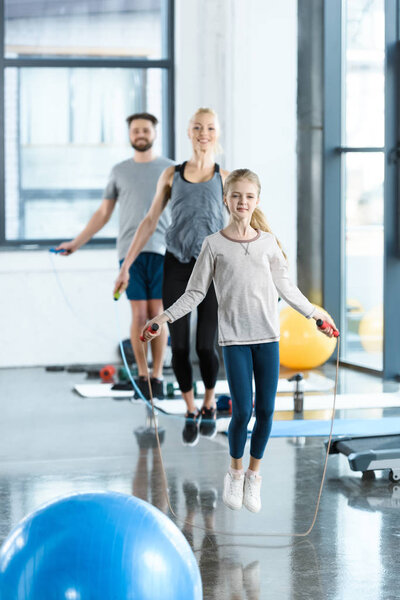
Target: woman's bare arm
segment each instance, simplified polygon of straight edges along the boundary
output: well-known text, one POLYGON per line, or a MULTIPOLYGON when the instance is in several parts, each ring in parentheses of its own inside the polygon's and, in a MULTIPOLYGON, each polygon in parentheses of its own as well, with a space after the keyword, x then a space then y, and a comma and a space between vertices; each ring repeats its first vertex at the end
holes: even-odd
POLYGON ((114 293, 125 289, 129 280, 129 268, 137 257, 156 229, 158 221, 169 200, 171 192, 174 171, 176 167, 172 166, 164 170, 158 181, 155 196, 148 212, 140 224, 133 238, 123 263, 118 277, 115 283, 114 293))

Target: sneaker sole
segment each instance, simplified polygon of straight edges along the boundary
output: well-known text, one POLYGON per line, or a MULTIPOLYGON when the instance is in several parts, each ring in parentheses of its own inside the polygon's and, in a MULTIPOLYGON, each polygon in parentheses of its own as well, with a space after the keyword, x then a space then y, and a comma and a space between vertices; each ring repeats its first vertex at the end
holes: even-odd
POLYGON ((243 501, 243 506, 249 511, 253 513, 257 513, 260 512, 261 508, 261 505, 260 508, 256 509, 255 509, 249 506, 244 502, 243 501))
MULTIPOLYGON (((199 431, 200 435, 205 438, 212 439, 218 434, 216 423, 217 419, 215 419, 215 428, 212 434, 206 434, 202 433, 201 428, 201 421, 200 419, 199 431)), ((206 424, 208 424, 207 422, 206 424)))
POLYGON ((222 499, 225 506, 232 510, 240 510, 242 508, 243 504, 240 506, 234 506, 232 505, 228 502, 226 500, 223 496, 222 499))
POLYGON ((216 428, 215 430, 211 435, 202 433, 200 429, 200 436, 203 436, 201 437, 211 439, 215 438, 218 432, 216 428))
POLYGON ((193 447, 197 445, 199 441, 199 436, 192 442, 186 442, 183 440, 182 439, 182 444, 185 446, 193 447))

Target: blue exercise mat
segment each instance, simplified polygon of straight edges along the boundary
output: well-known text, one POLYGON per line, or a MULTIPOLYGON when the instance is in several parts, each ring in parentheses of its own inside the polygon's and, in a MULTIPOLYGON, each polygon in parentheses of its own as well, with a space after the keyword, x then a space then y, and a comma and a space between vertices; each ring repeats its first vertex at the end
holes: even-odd
MULTIPOLYGON (((400 417, 388 418, 377 419, 339 419, 334 421, 333 435, 360 436, 400 434, 400 417)), ((272 426, 271 437, 300 437, 329 436, 330 426, 330 421, 316 420, 291 420, 289 421, 274 421, 272 426)))

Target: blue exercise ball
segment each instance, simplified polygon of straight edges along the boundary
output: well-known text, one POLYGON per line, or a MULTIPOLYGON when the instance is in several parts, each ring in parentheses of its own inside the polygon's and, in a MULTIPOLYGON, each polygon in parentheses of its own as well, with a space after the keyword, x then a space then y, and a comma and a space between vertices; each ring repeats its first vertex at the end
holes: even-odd
POLYGON ((132 496, 113 492, 76 494, 55 501, 35 511, 14 528, 2 546, 0 553, 0 598, 7 600, 202 600, 202 587, 199 569, 191 548, 181 532, 170 519, 150 504, 132 496))

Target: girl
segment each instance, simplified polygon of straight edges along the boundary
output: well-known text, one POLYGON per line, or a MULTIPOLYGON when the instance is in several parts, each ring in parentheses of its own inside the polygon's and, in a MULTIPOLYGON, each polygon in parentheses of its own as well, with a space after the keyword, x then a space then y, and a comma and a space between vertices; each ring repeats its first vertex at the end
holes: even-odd
POLYGON ((153 335, 146 329, 154 323, 174 322, 192 310, 202 301, 213 280, 218 301, 219 340, 222 349, 232 402, 232 417, 228 432, 231 461, 230 468, 224 479, 223 501, 230 509, 240 509, 243 503, 251 512, 258 512, 261 507, 260 492, 261 478, 259 474, 260 464, 271 429, 279 372, 279 329, 278 294, 290 305, 307 318, 324 319, 331 326, 324 332, 331 338, 335 326, 332 320, 312 305, 289 279, 286 259, 279 243, 270 229, 261 210, 257 208, 260 198, 260 183, 256 174, 244 168, 234 171, 227 177, 224 188, 224 200, 230 215, 229 224, 223 230, 205 238, 202 249, 184 294, 162 314, 149 322, 142 333, 147 341, 153 335), (252 414, 252 375, 255 379, 255 423, 251 438, 249 468, 244 475, 242 458, 247 437, 247 426, 252 414))
MULTIPOLYGON (((152 206, 139 226, 128 251, 115 284, 114 293, 127 287, 129 279, 129 267, 136 258, 154 231, 161 214, 168 203, 171 213, 171 224, 166 233, 166 249, 162 297, 164 306, 170 306, 183 294, 194 267, 205 237, 219 230, 224 226, 225 216, 223 201, 223 182, 228 173, 215 164, 215 154, 219 147, 218 142, 220 131, 218 118, 215 112, 208 108, 200 108, 189 121, 188 135, 192 144, 192 157, 181 165, 167 168, 160 177, 152 206)), ((196 340, 196 346, 201 374, 206 390, 202 410, 198 413, 194 400, 192 370, 190 359, 190 315, 169 325, 172 354, 172 364, 175 375, 187 405, 186 421, 182 434, 184 444, 194 446, 198 441, 199 432, 204 436, 213 437, 216 433, 215 385, 219 367, 218 355, 216 351, 217 317, 217 303, 214 287, 211 283, 199 301, 196 340)))

